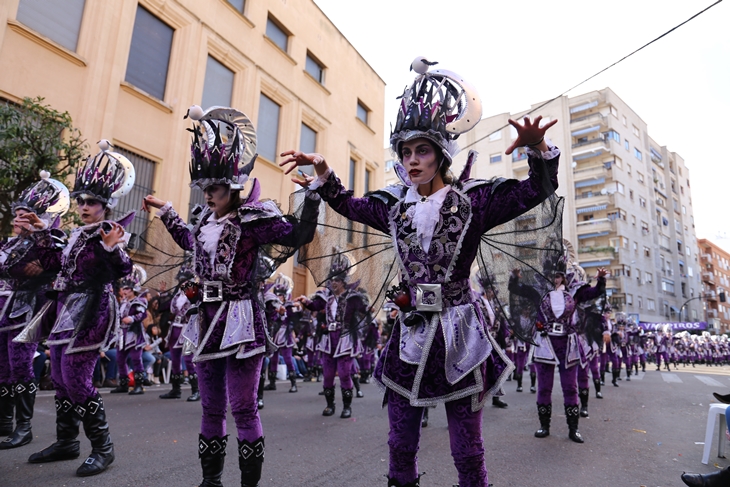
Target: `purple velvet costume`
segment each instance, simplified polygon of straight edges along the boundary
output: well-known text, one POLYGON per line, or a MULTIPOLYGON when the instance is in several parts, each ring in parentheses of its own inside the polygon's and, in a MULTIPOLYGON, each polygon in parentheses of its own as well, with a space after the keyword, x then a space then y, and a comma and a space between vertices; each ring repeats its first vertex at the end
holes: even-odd
POLYGON ((536 206, 548 196, 542 188, 543 178, 550 178, 553 188, 557 188, 558 154, 544 161, 529 151, 530 177, 523 181, 510 180, 497 182, 470 180, 452 187, 445 195, 428 251, 422 250, 414 224, 406 211, 416 203, 405 203, 406 189, 399 185, 366 198, 355 198, 332 172, 318 191, 333 209, 347 218, 391 235, 396 250, 401 280, 410 288, 411 304, 416 307, 417 287, 425 284, 436 285, 440 289, 442 305, 441 312, 424 313, 428 317, 410 328, 403 323, 404 314, 397 320, 373 375, 387 390, 390 430, 389 438, 390 456, 389 478, 403 485, 417 480, 417 456, 423 407, 446 402, 452 453, 462 487, 484 487, 488 484, 481 430, 481 410, 488 396, 498 391, 503 381, 514 368, 486 330, 486 320, 473 297, 469 282, 469 271, 478 251, 481 236, 491 228, 514 218, 536 206))
POLYGON ((182 376, 181 362, 185 359, 185 364, 189 377, 195 374, 195 368, 192 354, 183 354, 185 342, 182 332, 184 328, 188 323, 190 318, 187 313, 191 305, 183 289, 179 289, 171 299, 167 300, 162 300, 160 306, 160 311, 170 310, 173 316, 167 336, 165 340, 169 349, 171 358, 171 375, 182 376))
POLYGON ((138 377, 143 376, 145 371, 143 366, 142 355, 144 346, 148 344, 146 335, 142 322, 145 318, 147 313, 147 302, 145 298, 141 297, 136 297, 131 300, 122 302, 119 307, 120 325, 120 330, 117 342, 117 351, 118 349, 117 361, 120 377, 124 377, 128 376, 127 357, 131 358, 133 370, 135 374, 135 382, 138 377), (127 324, 123 322, 125 317, 131 317, 133 321, 127 324))

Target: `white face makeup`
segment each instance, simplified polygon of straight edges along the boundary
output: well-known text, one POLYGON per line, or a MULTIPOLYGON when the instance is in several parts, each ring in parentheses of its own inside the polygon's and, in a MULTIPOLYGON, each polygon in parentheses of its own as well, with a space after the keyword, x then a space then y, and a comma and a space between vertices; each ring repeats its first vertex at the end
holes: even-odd
POLYGON ((77 198, 76 201, 78 209, 77 210, 79 216, 84 224, 87 225, 103 221, 105 216, 105 208, 103 204, 97 200, 91 199, 77 198))
POLYGON ((130 300, 134 298, 134 293, 132 289, 127 287, 121 289, 121 293, 123 298, 127 300, 130 300))
POLYGON ((207 186, 204 191, 205 195, 206 203, 211 210, 219 217, 223 216, 230 202, 230 191, 228 186, 224 185, 216 185, 207 186))
MULTIPOLYGON (((24 228, 26 227, 19 225, 21 224, 16 224, 15 219, 13 222, 13 232, 15 235, 19 235, 28 229, 24 228)), ((27 210, 19 208, 19 209, 15 210, 15 218, 22 217, 30 212, 27 210)))
POLYGON ((418 138, 403 143, 401 147, 401 157, 403 165, 408 173, 409 177, 413 184, 419 185, 431 182, 439 170, 439 159, 433 146, 426 138, 418 138))

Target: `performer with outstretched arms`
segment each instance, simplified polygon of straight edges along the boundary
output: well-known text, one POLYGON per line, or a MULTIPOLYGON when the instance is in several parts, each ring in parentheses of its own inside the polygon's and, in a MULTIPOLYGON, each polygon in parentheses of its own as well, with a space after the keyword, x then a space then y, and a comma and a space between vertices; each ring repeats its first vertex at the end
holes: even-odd
POLYGON ((119 323, 118 306, 111 283, 132 272, 132 263, 124 248, 129 235, 122 228, 132 220, 133 212, 117 222, 109 221, 109 217, 119 198, 131 191, 135 180, 134 167, 122 154, 111 151, 109 141, 103 140, 99 143, 101 152, 87 160, 77 173, 72 198, 76 199, 78 216, 84 225, 73 230, 60 257, 60 271, 52 285, 57 297, 41 309, 16 340, 35 341, 47 335, 42 325, 47 322, 53 323, 46 343, 50 346, 51 372, 56 395, 56 427, 57 441, 49 447, 30 456, 29 463, 39 463, 77 458, 80 454, 78 436, 79 422, 83 422, 85 434, 92 444, 91 454, 76 471, 78 476, 90 476, 103 472, 114 459, 114 453, 102 397, 93 385, 93 372, 101 350, 106 350, 115 338, 119 323))
POLYGON ((9 436, 0 445, 0 449, 8 449, 23 446, 32 440, 31 422, 37 388, 33 368, 33 360, 37 347, 37 342, 19 343, 12 341, 47 301, 46 293, 50 290, 50 284, 58 270, 57 265, 66 236, 55 227, 62 215, 68 210, 70 201, 68 190, 61 182, 51 179, 48 171, 42 171, 40 180, 22 191, 11 207, 15 215, 12 237, 0 245, 0 286, 7 284, 7 299, 0 298, 0 436, 9 436), (15 428, 13 428, 13 410, 15 414, 15 428))
POLYGON ((204 479, 200 487, 220 487, 227 441, 226 414, 229 401, 236 424, 242 487, 258 486, 264 458, 264 437, 257 406, 257 388, 264 355, 269 343, 259 290, 259 282, 272 274, 258 275, 258 263, 264 252, 274 252, 274 244, 282 247, 275 260, 278 264, 293 254, 297 247, 311 239, 316 227, 319 196, 310 192, 305 198, 302 217, 303 224, 293 216, 284 216, 274 202, 260 200, 260 185, 255 178, 250 181, 250 189, 245 197, 241 192, 253 168, 256 156, 256 135, 252 124, 246 115, 232 108, 213 107, 204 112, 200 107, 191 107, 187 115, 197 122, 193 129, 192 157, 190 165, 191 184, 204 191, 207 205, 194 227, 188 227, 171 205, 151 195, 144 198, 143 209, 160 208, 158 213, 174 240, 185 250, 194 251, 195 274, 201 281, 201 301, 197 305, 197 314, 182 334, 195 345, 194 358, 198 375, 203 412, 199 440, 199 453, 204 479))
MULTIPOLYGON (((390 454, 388 486, 419 486, 417 462, 423 407, 445 403, 453 458, 461 487, 486 487, 488 483, 482 436, 482 408, 488 396, 496 391, 513 368, 486 330, 486 321, 472 294, 468 273, 478 253, 481 234, 537 206, 557 188, 558 149, 544 141, 544 134, 557 120, 539 126, 541 117, 521 123, 510 121, 518 136, 507 153, 520 146, 529 146, 530 177, 523 181, 511 180, 495 182, 477 180, 455 181, 448 171, 456 151, 456 136, 471 129, 480 119, 481 105, 476 91, 457 74, 443 70, 428 71, 431 63, 418 56, 411 67, 419 76, 401 97, 398 117, 390 144, 399 161, 404 183, 357 199, 346 189, 321 155, 287 151, 282 165, 292 164, 289 173, 297 166, 314 165, 317 177, 299 183, 317 191, 335 212, 390 236, 394 245, 401 283, 396 302, 401 309, 373 377, 385 387, 390 426, 389 440, 390 454)), ((372 268, 371 273, 383 276, 383 268, 372 268)), ((373 260, 362 260, 357 267, 366 266, 373 260)))

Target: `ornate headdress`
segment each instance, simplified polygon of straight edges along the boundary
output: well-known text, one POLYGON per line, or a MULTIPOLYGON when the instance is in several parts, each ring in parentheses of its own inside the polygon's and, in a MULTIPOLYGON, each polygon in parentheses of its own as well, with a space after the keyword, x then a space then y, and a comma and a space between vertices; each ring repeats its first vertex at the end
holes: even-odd
POLYGON ((285 296, 287 299, 291 297, 291 294, 293 290, 293 280, 289 277, 283 274, 284 273, 279 273, 273 284, 272 288, 272 292, 278 296, 285 296))
POLYGON ((348 254, 335 247, 333 251, 330 267, 329 280, 337 280, 347 282, 349 277, 352 275, 356 268, 352 259, 348 254))
POLYGON ((217 184, 229 185, 232 190, 241 190, 253 169, 256 157, 256 134, 253 124, 245 114, 232 108, 215 106, 204 111, 198 106, 191 106, 186 116, 198 122, 192 129, 188 129, 193 133, 191 148, 191 159, 190 163, 191 187, 197 187, 203 190, 210 185, 217 184))
POLYGON ((482 113, 481 101, 475 88, 455 72, 439 69, 429 71, 429 67, 438 63, 426 61, 423 56, 418 56, 411 65, 411 70, 415 71, 418 75, 411 86, 406 88, 400 98, 401 102, 395 127, 392 131, 390 139, 391 148, 400 160, 400 146, 404 142, 419 138, 426 138, 440 147, 445 157, 445 163, 448 168, 459 149, 454 141, 462 134, 470 130, 480 121, 482 113))
POLYGON ((123 155, 109 150, 112 146, 108 140, 102 139, 99 143, 100 152, 94 156, 90 156, 82 167, 78 168, 73 191, 70 197, 85 197, 99 201, 108 208, 114 208, 121 197, 129 193, 134 186, 135 178, 135 170, 131 162, 123 155))
POLYGON ((141 286, 147 279, 147 274, 144 268, 137 264, 134 264, 131 273, 124 277, 120 280, 119 285, 122 288, 128 287, 132 289, 137 293, 141 292, 142 289, 141 286))
POLYGON ((18 199, 12 205, 12 211, 19 209, 23 209, 35 213, 38 217, 51 222, 68 211, 70 204, 70 197, 69 192, 64 184, 54 179, 51 179, 48 171, 42 170, 40 174, 41 179, 31 185, 21 192, 18 199))

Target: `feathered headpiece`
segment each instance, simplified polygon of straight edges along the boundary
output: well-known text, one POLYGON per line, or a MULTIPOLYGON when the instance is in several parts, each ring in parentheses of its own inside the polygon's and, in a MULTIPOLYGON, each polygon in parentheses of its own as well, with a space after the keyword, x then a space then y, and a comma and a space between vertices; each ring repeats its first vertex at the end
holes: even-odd
POLYGON ((144 268, 139 265, 135 264, 133 268, 131 273, 124 277, 119 281, 119 285, 122 289, 127 287, 132 289, 138 294, 141 290, 141 286, 147 279, 147 274, 144 268))
POLYGON ((256 157, 256 134, 253 124, 245 114, 232 108, 222 107, 212 107, 205 111, 198 106, 192 106, 185 115, 198 122, 193 128, 188 130, 192 132, 190 171, 191 187, 198 187, 202 190, 213 184, 229 185, 232 190, 241 190, 253 169, 256 157))
POLYGON ((285 296, 287 299, 291 297, 291 294, 293 290, 293 280, 289 277, 281 273, 280 272, 273 284, 272 288, 272 292, 278 296, 285 296))
POLYGON ((423 56, 418 56, 411 65, 411 70, 415 71, 418 75, 411 86, 406 88, 400 98, 401 102, 395 127, 392 131, 390 139, 391 147, 400 160, 400 146, 404 142, 419 138, 426 138, 440 147, 445 157, 445 165, 449 166, 458 151, 455 141, 461 134, 470 130, 480 121, 482 113, 481 101, 475 88, 456 73, 447 70, 437 69, 429 72, 429 67, 438 63, 426 61, 423 56))
POLYGON ((131 162, 123 155, 109 150, 112 146, 107 140, 103 139, 98 144, 101 151, 94 156, 90 156, 82 167, 78 169, 73 190, 71 197, 86 197, 99 201, 107 207, 112 208, 116 206, 118 199, 130 192, 134 185, 135 179, 135 170, 131 162))
POLYGON ((41 179, 31 185, 21 192, 18 199, 12 205, 12 211, 19 209, 24 209, 34 213, 40 218, 51 221, 67 212, 70 205, 70 197, 69 192, 64 184, 54 179, 51 179, 48 171, 42 170, 40 174, 41 179))

